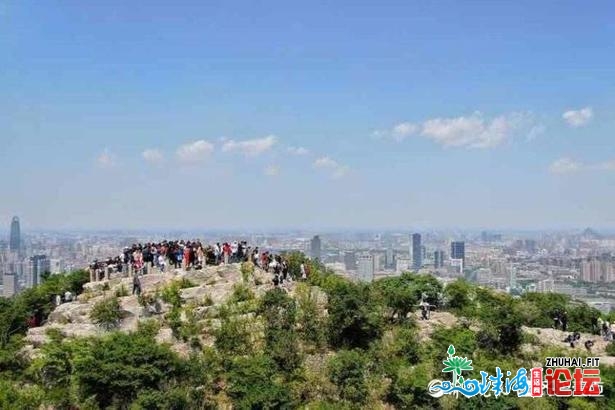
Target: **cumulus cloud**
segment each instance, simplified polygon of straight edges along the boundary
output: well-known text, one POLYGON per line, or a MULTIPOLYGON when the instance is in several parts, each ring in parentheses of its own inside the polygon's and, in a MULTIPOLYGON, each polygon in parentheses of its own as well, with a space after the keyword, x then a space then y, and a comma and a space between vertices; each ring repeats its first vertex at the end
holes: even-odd
POLYGON ((290 154, 299 156, 303 156, 309 154, 309 150, 303 147, 288 147, 287 150, 290 154))
POLYGON ((521 131, 530 122, 530 118, 529 114, 515 113, 499 116, 492 119, 485 118, 482 113, 476 112, 469 116, 463 116, 451 118, 438 118, 430 119, 424 122, 422 128, 421 135, 428 138, 445 147, 493 148, 501 144, 517 132, 521 131))
POLYGON ((116 163, 115 155, 110 152, 106 147, 103 152, 97 157, 96 161, 98 166, 104 168, 108 168, 113 167, 116 163))
POLYGON ((164 161, 164 156, 162 152, 158 149, 147 149, 142 152, 142 156, 145 161, 151 163, 158 164, 164 161))
POLYGON ((419 131, 419 126, 413 123, 409 122, 403 122, 394 126, 389 130, 377 130, 372 133, 372 136, 377 139, 389 139, 393 140, 397 142, 401 142, 406 139, 406 138, 415 134, 419 131))
POLYGON ((277 176, 279 173, 279 167, 275 165, 269 165, 263 170, 264 175, 271 177, 277 176))
POLYGON ((239 152, 247 156, 257 156, 271 149, 277 141, 277 139, 274 135, 270 135, 263 138, 240 141, 236 141, 231 139, 224 142, 222 147, 222 151, 227 152, 239 152))
POLYGON ((480 111, 467 116, 451 117, 441 117, 428 119, 420 124, 409 122, 402 122, 394 126, 389 130, 378 130, 373 132, 372 136, 377 139, 389 139, 400 142, 411 136, 420 136, 428 138, 442 146, 447 147, 490 148, 497 146, 516 135, 526 132, 526 140, 531 140, 543 133, 545 129, 541 124, 537 124, 531 113, 511 113, 487 119, 480 111))
POLYGON ((208 157, 214 150, 214 145, 207 141, 203 140, 200 140, 182 145, 177 149, 176 154, 177 158, 181 161, 187 163, 192 163, 201 161, 208 157))
POLYGON ((313 164, 314 167, 320 169, 324 169, 330 172, 332 177, 336 179, 341 178, 346 175, 349 171, 349 167, 341 164, 327 156, 325 156, 316 159, 313 164))
POLYGON ((573 173, 578 171, 582 169, 582 164, 578 162, 567 157, 562 157, 552 163, 549 167, 549 171, 554 174, 566 174, 573 173))
POLYGON ((587 107, 577 110, 570 110, 563 113, 562 116, 563 120, 571 127, 580 127, 585 125, 590 122, 593 117, 593 111, 591 107, 587 107))

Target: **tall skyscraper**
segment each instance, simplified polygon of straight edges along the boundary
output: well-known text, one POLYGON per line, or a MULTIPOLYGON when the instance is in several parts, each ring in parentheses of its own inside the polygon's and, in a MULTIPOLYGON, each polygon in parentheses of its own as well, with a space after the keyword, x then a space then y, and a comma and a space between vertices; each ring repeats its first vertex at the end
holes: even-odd
POLYGON ((16 275, 12 273, 3 273, 3 296, 8 298, 12 296, 18 292, 18 283, 16 275))
POLYGON ((317 235, 312 238, 311 243, 311 257, 315 259, 320 259, 321 257, 321 245, 322 247, 321 241, 318 235, 317 235))
POLYGON ((392 247, 388 247, 386 251, 385 258, 385 265, 387 269, 391 269, 395 267, 394 255, 395 257, 394 251, 392 247))
POLYGON ((25 279, 29 286, 27 287, 33 287, 39 285, 42 281, 42 275, 47 272, 51 273, 51 266, 49 258, 45 255, 36 255, 29 258, 29 263, 28 276, 30 276, 25 279))
POLYGON ((465 242, 461 241, 454 241, 452 242, 451 243, 451 259, 460 259, 465 260, 465 242))
POLYGON ((415 270, 419 270, 422 265, 422 258, 421 235, 415 232, 412 236, 412 268, 415 270))
POLYGON ((444 252, 441 250, 438 250, 434 251, 434 268, 437 269, 442 268, 444 265, 444 252))
POLYGON ((459 267, 459 274, 463 274, 465 266, 465 243, 462 241, 452 241, 451 244, 451 256, 450 254, 451 261, 451 265, 459 267))
POLYGON ((11 223, 9 243, 9 247, 10 251, 21 253, 21 242, 20 225, 19 218, 15 215, 12 219, 11 223))
POLYGON ((359 255, 358 260, 358 277, 361 281, 370 282, 373 280, 374 272, 375 271, 374 266, 374 260, 373 255, 369 254, 362 254, 364 255, 359 255))
POLYGON ((344 254, 344 259, 345 269, 348 271, 353 271, 357 269, 357 263, 355 255, 355 252, 351 251, 346 251, 344 254))

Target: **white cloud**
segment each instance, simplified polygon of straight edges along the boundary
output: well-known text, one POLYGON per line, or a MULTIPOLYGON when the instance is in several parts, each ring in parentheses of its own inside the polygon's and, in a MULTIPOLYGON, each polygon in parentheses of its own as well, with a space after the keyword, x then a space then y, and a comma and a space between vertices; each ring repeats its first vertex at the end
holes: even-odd
POLYGON ((325 156, 319 158, 314 161, 313 165, 315 168, 327 170, 331 172, 331 176, 336 179, 342 178, 344 176, 349 172, 349 167, 338 163, 338 162, 329 157, 325 156))
POLYGON ((288 146, 287 151, 291 154, 299 156, 303 156, 309 154, 309 150, 303 147, 289 147, 288 146))
POLYGON ((98 166, 104 168, 108 168, 113 167, 116 163, 115 155, 110 152, 106 147, 103 152, 98 156, 96 161, 97 161, 98 166))
POLYGON ((397 142, 401 142, 408 137, 417 133, 419 129, 419 126, 413 123, 407 122, 403 122, 394 126, 389 130, 377 130, 372 133, 372 136, 376 139, 391 139, 397 142))
POLYGON ((578 171, 582 169, 582 164, 578 162, 567 157, 562 157, 552 163, 549 167, 549 171, 554 174, 566 174, 573 173, 578 171))
POLYGON ((401 141, 417 132, 419 127, 413 123, 405 122, 397 125, 393 127, 392 132, 392 137, 397 141, 401 141))
POLYGON ((423 123, 421 135, 431 139, 441 145, 447 147, 492 148, 501 144, 512 136, 517 132, 526 127, 531 120, 530 115, 523 113, 513 113, 496 117, 490 120, 485 118, 481 112, 476 112, 469 116, 463 116, 452 118, 437 118, 428 120, 423 123))
POLYGON ((615 160, 611 160, 599 164, 598 167, 598 169, 608 171, 615 171, 615 160))
POLYGON ((526 141, 531 141, 541 136, 545 133, 546 129, 545 125, 539 124, 531 127, 526 136, 526 141))
POLYGON ((593 117, 593 111, 591 107, 587 107, 577 110, 570 110, 563 113, 562 116, 563 120, 571 127, 580 127, 586 125, 593 117))
POLYGON ((317 168, 334 168, 339 167, 339 164, 334 160, 330 158, 325 156, 326 157, 321 157, 315 160, 313 165, 317 168))
POLYGON ((189 143, 185 144, 181 146, 177 149, 176 154, 179 160, 186 163, 192 163, 197 162, 203 160, 209 156, 214 150, 213 144, 207 141, 203 140, 199 140, 189 143))
POLYGON ((241 141, 228 140, 223 143, 222 151, 227 152, 239 152, 247 156, 257 156, 271 149, 277 141, 277 139, 274 135, 270 135, 264 138, 241 141))
POLYGON ((264 175, 271 177, 279 175, 279 167, 275 165, 269 165, 263 170, 264 175))
POLYGON ((144 160, 150 163, 158 164, 164 161, 164 154, 158 149, 147 149, 142 152, 142 156, 144 160))

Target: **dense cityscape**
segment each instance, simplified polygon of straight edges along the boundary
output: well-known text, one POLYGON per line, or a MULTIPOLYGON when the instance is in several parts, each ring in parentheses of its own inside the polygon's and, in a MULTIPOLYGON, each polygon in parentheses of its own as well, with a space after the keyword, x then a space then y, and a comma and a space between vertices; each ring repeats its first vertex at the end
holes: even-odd
POLYGON ((569 295, 607 313, 615 308, 615 236, 602 234, 592 229, 564 232, 521 233, 480 231, 463 233, 459 232, 330 232, 322 234, 311 232, 266 233, 246 232, 216 232, 205 235, 199 232, 165 232, 153 233, 112 231, 102 232, 22 232, 19 219, 16 215, 10 222, 10 229, 6 240, 0 241, 0 270, 2 281, 2 295, 8 297, 41 283, 43 274, 61 274, 87 267, 91 262, 118 256, 124 247, 171 238, 190 240, 198 238, 207 243, 236 240, 241 240, 265 250, 276 252, 296 250, 318 259, 335 272, 353 280, 370 282, 379 278, 395 276, 408 271, 432 274, 445 284, 461 277, 480 285, 516 295, 526 292, 551 292, 569 295))

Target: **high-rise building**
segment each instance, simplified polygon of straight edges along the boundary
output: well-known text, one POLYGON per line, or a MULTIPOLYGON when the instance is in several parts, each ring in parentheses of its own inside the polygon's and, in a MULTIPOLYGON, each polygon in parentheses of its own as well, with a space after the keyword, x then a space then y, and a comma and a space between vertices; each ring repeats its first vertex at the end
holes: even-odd
POLYGON ((3 296, 8 298, 19 292, 18 291, 18 283, 16 275, 12 273, 4 273, 2 277, 3 279, 3 296))
POLYGON ((412 268, 415 270, 419 270, 422 265, 422 258, 421 239, 421 235, 415 232, 412 236, 412 247, 411 245, 412 253, 412 268))
POLYGON ((51 273, 51 266, 49 258, 45 255, 36 255, 29 258, 29 266, 26 281, 30 287, 38 286, 42 281, 42 275, 47 272, 51 273))
POLYGON ((374 264, 374 272, 377 272, 382 270, 383 269, 384 261, 384 255, 380 253, 375 253, 373 254, 374 264))
POLYGON ((22 248, 21 247, 21 241, 20 224, 19 219, 16 215, 12 218, 10 231, 9 246, 10 251, 20 253, 22 248))
POLYGON ((373 279, 375 269, 374 268, 374 259, 373 255, 369 254, 363 254, 358 256, 358 276, 359 280, 367 282, 371 282, 373 279))
POLYGON ((353 271, 357 269, 357 261, 355 256, 355 252, 351 251, 346 251, 344 254, 344 263, 346 271, 353 271))
POLYGON ((451 243, 451 256, 450 254, 451 259, 461 259, 465 261, 465 242, 461 241, 454 241, 452 242, 451 243))
POLYGON ((444 252, 441 250, 438 250, 434 251, 434 268, 437 269, 442 268, 444 265, 444 252))
POLYGON ((320 259, 321 257, 321 249, 322 243, 321 245, 321 240, 318 235, 317 235, 312 238, 311 243, 311 249, 310 247, 311 253, 311 257, 315 259, 320 259))
POLYGON ((463 274, 465 266, 465 243, 462 241, 452 241, 451 244, 451 252, 450 257, 451 261, 451 265, 458 268, 458 273, 463 274))
POLYGON ((392 247, 388 247, 386 251, 385 258, 385 266, 387 269, 391 269, 395 267, 394 255, 395 257, 394 251, 392 247))

